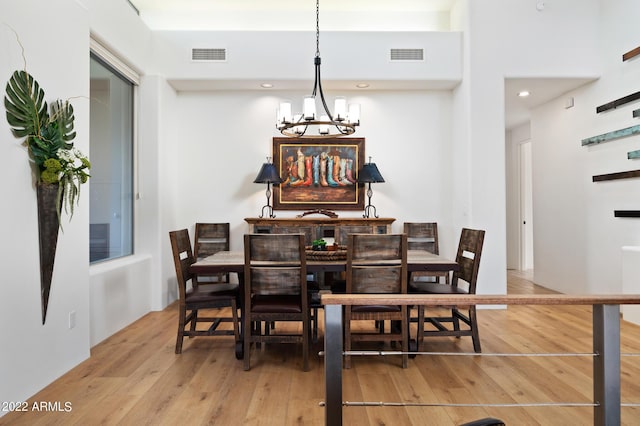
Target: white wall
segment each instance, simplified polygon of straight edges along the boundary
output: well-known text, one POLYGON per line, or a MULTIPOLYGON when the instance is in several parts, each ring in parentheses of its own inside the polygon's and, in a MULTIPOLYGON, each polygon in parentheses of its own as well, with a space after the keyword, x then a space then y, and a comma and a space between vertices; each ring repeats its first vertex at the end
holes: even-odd
POLYGON ((90 324, 90 346, 95 345, 149 312, 151 308, 151 287, 146 284, 153 271, 151 267, 151 255, 136 255, 124 258, 116 262, 103 262, 90 267, 90 299, 89 306, 91 319, 90 324))
MULTIPOLYGON (((88 357, 91 345, 149 311, 151 280, 159 278, 157 255, 150 263, 149 256, 106 263, 90 271, 88 250, 89 186, 84 186, 72 222, 64 224, 64 232, 59 235, 46 324, 41 325, 41 312, 36 199, 32 172, 25 148, 11 134, 3 113, 0 122, 0 154, 5 164, 3 177, 11 185, 2 185, 3 200, 10 200, 10 208, 3 208, 0 217, 1 248, 0 331, 7 343, 0 350, 0 401, 22 401, 88 357), (76 327, 69 329, 69 315, 75 311, 76 327), (155 263, 156 270, 152 271, 150 265, 155 263)), ((11 28, 16 30, 25 53, 27 69, 45 90, 46 100, 71 98, 75 114, 76 146, 91 157, 89 146, 89 32, 109 40, 106 44, 140 70, 148 66, 150 32, 126 3, 95 0, 58 0, 49 2, 0 0, 0 9, 3 23, 0 27, 0 74, 4 83, 15 70, 25 67, 20 47, 11 28), (59 50, 51 47, 53 39, 59 50)))
MULTIPOLYGON (((622 253, 622 293, 635 294, 640 293, 640 247, 636 246, 623 246, 621 251, 622 253)), ((640 305, 625 305, 621 307, 624 320, 640 325, 640 305)))
POLYGON ((453 138, 455 157, 460 165, 466 168, 454 183, 454 206, 460 225, 484 228, 487 232, 478 284, 479 293, 506 293, 506 237, 505 168, 504 77, 595 76, 599 71, 596 53, 599 44, 597 24, 599 2, 595 0, 587 1, 571 0, 549 4, 542 13, 537 10, 535 2, 516 2, 508 0, 466 0, 458 2, 452 14, 452 29, 464 29, 464 61, 463 82, 457 90, 454 106, 456 125, 453 138))
MULTIPOLYGON (((147 12, 144 18, 151 28, 157 30, 183 30, 188 27, 193 30, 260 31, 303 31, 315 27, 315 15, 312 3, 271 0, 267 2, 240 3, 221 5, 211 5, 212 1, 200 3, 191 11, 178 1, 175 5, 163 5, 162 13, 147 12)), ((445 11, 433 11, 430 2, 418 1, 402 1, 402 11, 383 2, 368 2, 360 0, 351 0, 347 2, 340 0, 325 1, 321 3, 320 23, 322 31, 342 30, 357 31, 447 31, 449 27, 449 14, 445 11)))
MULTIPOLYGON (((237 80, 262 82, 267 79, 275 84, 276 88, 297 81, 296 89, 303 89, 310 93, 312 86, 315 49, 315 34, 311 31, 303 32, 281 31, 258 32, 242 31, 161 31, 156 34, 158 38, 157 65, 170 81, 186 80, 196 84, 200 92, 207 80, 228 82, 237 80), (190 60, 192 48, 225 48, 227 61, 211 62, 190 60)), ((461 63, 460 46, 461 34, 457 32, 410 32, 405 30, 392 32, 321 32, 320 38, 323 84, 331 85, 335 81, 370 81, 372 89, 378 89, 376 82, 424 81, 430 87, 453 87, 460 81, 461 63), (390 52, 392 48, 424 49, 425 61, 390 61, 390 52)))
POLYGON ((564 110, 564 96, 537 109, 532 118, 533 165, 534 171, 535 264, 534 268, 536 281, 548 287, 567 293, 602 292, 622 292, 621 247, 640 244, 640 220, 614 218, 613 211, 618 209, 637 210, 640 197, 640 186, 637 179, 632 179, 593 183, 591 176, 638 169, 637 161, 627 160, 627 152, 640 149, 637 136, 617 140, 590 147, 581 147, 581 139, 638 124, 630 112, 638 107, 637 103, 629 104, 608 112, 597 114, 595 107, 639 90, 637 84, 640 73, 640 63, 638 59, 622 62, 622 54, 636 47, 640 38, 640 28, 632 23, 640 13, 640 4, 632 0, 601 3, 601 66, 604 71, 600 80, 566 95, 575 98, 575 107, 564 110))
MULTIPOLYGON (((166 169, 174 171, 171 181, 174 197, 170 213, 177 226, 192 226, 195 221, 231 222, 231 249, 241 250, 241 237, 248 229, 244 217, 257 217, 264 202, 265 186, 252 183, 265 159, 272 152, 272 137, 276 136, 273 120, 279 97, 256 92, 239 91, 211 93, 181 93, 177 98, 177 122, 190 124, 181 126, 178 137, 171 141, 166 169), (185 164, 189 167, 175 168, 171 164, 185 164), (213 117, 221 124, 212 126, 213 117)), ((372 200, 381 216, 398 218, 393 227, 395 231, 402 231, 402 221, 438 220, 443 235, 442 252, 453 256, 459 231, 453 229, 451 221, 450 181, 448 172, 451 156, 449 140, 451 127, 450 92, 422 92, 387 93, 383 92, 362 94, 342 92, 352 100, 359 102, 366 117, 358 131, 366 140, 365 152, 378 166, 387 182, 373 186, 374 195, 372 200), (389 120, 402 120, 417 126, 389 126, 389 120)), ((361 216, 363 211, 340 211, 340 217, 361 216)), ((300 211, 276 211, 277 217, 292 217, 300 211)), ((302 99, 305 93, 289 93, 293 99, 302 99)))
MULTIPOLYGON (((63 218, 64 232, 59 235, 46 323, 42 324, 41 311, 36 193, 26 148, 10 132, 3 107, 0 122, 0 156, 3 161, 3 184, 0 188, 3 205, 0 214, 0 257, 1 261, 0 310, 0 334, 4 337, 0 352, 0 401, 17 401, 24 400, 89 356, 89 322, 88 185, 84 187, 72 221, 63 218), (76 314, 76 327, 68 328, 70 311, 76 314)), ((76 147, 89 155, 88 121, 89 113, 89 64, 87 53, 89 48, 87 11, 73 0, 45 2, 1 0, 2 20, 15 30, 24 49, 27 69, 44 89, 46 101, 71 98, 75 113, 76 147), (54 36, 60 49, 53 49, 41 32, 33 31, 34 27, 46 29, 50 37, 54 36), (60 50, 64 52, 64 61, 59 56, 60 50)), ((14 70, 25 68, 20 46, 9 26, 2 24, 0 28, 0 73, 3 89, 14 70)))

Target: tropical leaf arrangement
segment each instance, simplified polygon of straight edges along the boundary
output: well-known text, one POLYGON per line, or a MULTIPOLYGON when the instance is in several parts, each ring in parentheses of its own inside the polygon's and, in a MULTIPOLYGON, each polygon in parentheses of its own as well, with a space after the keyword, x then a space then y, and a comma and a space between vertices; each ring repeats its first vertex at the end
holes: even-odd
POLYGON ((33 77, 26 71, 16 70, 6 85, 6 95, 4 99, 7 120, 15 137, 25 139, 24 143, 28 149, 30 157, 37 167, 37 181, 44 184, 58 184, 57 210, 59 224, 62 206, 72 218, 75 206, 79 202, 80 186, 88 180, 91 165, 87 157, 74 147, 72 141, 76 135, 74 128, 74 113, 72 105, 67 101, 56 100, 49 106, 44 99, 44 91, 33 77))

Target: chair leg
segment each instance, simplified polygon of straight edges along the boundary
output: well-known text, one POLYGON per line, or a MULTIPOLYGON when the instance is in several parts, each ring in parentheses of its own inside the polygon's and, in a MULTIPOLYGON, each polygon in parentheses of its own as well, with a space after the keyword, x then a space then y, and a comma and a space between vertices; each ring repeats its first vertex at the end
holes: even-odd
POLYGON ((409 337, 409 330, 408 311, 409 307, 403 305, 403 311, 404 309, 403 315, 404 321, 401 322, 402 334, 402 368, 407 368, 408 364, 409 337))
POLYGON ((451 310, 451 315, 452 319, 453 327, 455 331, 459 331, 460 329, 459 316, 458 308, 454 307, 451 310))
POLYGON ((302 346, 303 354, 303 371, 309 371, 309 340, 311 332, 310 325, 310 319, 307 317, 303 319, 303 334, 302 338, 303 342, 302 346))
POLYGON ((236 343, 237 342, 239 342, 240 338, 240 333, 239 320, 237 310, 237 305, 235 300, 232 300, 231 303, 232 318, 234 330, 234 335, 236 343))
POLYGON ((424 334, 425 308, 423 305, 419 305, 418 307, 418 311, 417 334, 417 342, 418 348, 422 345, 424 338, 424 334))
MULTIPOLYGON (((255 334, 262 335, 263 333, 262 329, 263 323, 262 321, 254 321, 252 326, 251 333, 255 334)), ((269 331, 268 322, 265 322, 265 329, 264 336, 269 335, 269 331)), ((262 346, 262 342, 259 341, 255 343, 255 347, 259 350, 262 346)))
POLYGON ((472 335, 474 350, 477 353, 481 353, 481 345, 479 335, 478 325, 475 306, 469 308, 469 317, 471 325, 472 335))
POLYGON ((312 341, 317 343, 318 339, 318 308, 312 308, 312 314, 310 320, 312 324, 312 341))
MULTIPOLYGON (((198 310, 192 310, 192 318, 190 322, 190 329, 192 332, 196 330, 197 323, 198 317, 198 310)), ((195 337, 193 335, 189 335, 189 338, 195 337)))
POLYGON ((177 337, 175 351, 176 354, 181 354, 184 335, 184 331, 186 314, 186 307, 182 304, 179 309, 179 320, 177 337))
MULTIPOLYGON (((345 352, 351 351, 351 323, 350 319, 351 317, 350 312, 345 312, 344 315, 343 327, 344 331, 344 348, 345 352)), ((347 354, 344 357, 344 369, 351 369, 351 356, 347 354)), ((351 308, 345 306, 345 311, 347 311, 351 308)))
POLYGON ((248 315, 246 311, 244 313, 245 317, 244 322, 244 344, 243 365, 243 369, 247 372, 250 368, 250 358, 251 348, 250 344, 251 340, 251 336, 253 333, 253 324, 248 315))

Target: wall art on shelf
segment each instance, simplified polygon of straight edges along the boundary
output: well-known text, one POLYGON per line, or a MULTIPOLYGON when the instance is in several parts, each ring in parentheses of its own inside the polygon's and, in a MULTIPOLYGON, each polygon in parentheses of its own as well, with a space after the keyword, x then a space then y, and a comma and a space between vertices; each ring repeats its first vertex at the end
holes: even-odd
POLYGON ((357 183, 357 174, 364 163, 365 138, 335 138, 319 139, 285 138, 273 138, 273 151, 274 163, 283 181, 280 185, 274 187, 274 209, 289 210, 325 209, 336 210, 362 210, 364 206, 364 186, 357 183))

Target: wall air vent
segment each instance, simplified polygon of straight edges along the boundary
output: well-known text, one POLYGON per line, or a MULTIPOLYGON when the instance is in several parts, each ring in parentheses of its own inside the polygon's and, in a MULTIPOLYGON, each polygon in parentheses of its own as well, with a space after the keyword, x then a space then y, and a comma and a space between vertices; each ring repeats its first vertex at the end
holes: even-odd
POLYGON ((390 51, 390 61, 424 61, 424 49, 411 49, 407 48, 403 49, 396 49, 392 48, 390 51))
POLYGON ((222 61, 226 61, 226 48, 192 48, 192 61, 215 61, 219 62, 222 61))

